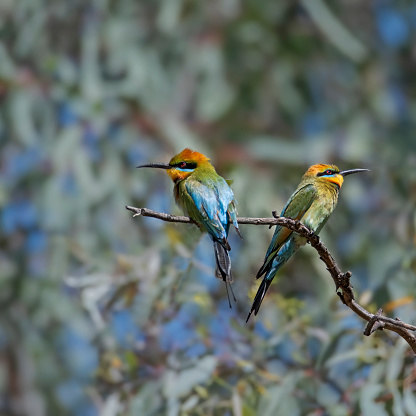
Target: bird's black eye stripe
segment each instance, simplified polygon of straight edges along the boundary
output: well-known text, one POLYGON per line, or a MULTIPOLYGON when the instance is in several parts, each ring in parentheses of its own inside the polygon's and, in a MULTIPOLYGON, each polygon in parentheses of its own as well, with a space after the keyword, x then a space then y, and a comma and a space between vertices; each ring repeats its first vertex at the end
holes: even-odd
POLYGON ((325 170, 324 172, 320 172, 316 175, 319 176, 330 175, 334 174, 334 171, 330 169, 325 170))
POLYGON ((182 169, 194 169, 197 167, 197 163, 191 162, 187 162, 183 161, 172 165, 170 166, 182 169))
POLYGON ((186 162, 186 164, 185 168, 188 169, 195 169, 197 167, 197 163, 191 162, 186 162))

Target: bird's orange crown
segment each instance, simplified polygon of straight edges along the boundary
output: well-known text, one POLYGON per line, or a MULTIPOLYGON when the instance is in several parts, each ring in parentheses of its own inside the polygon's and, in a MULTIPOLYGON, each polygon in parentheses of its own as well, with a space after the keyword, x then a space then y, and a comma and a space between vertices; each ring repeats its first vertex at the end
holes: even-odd
POLYGON ((185 148, 183 151, 176 155, 170 160, 169 164, 172 165, 176 164, 182 161, 189 162, 196 162, 194 163, 202 162, 206 162, 211 160, 201 153, 198 152, 188 148, 185 148))
POLYGON ((176 155, 170 160, 169 164, 172 168, 166 171, 174 182, 180 181, 186 179, 198 166, 205 165, 209 164, 210 159, 201 153, 187 148, 186 147, 183 151, 176 155))
POLYGON ((317 164, 310 166, 304 175, 304 179, 316 178, 316 180, 328 182, 336 184, 340 189, 342 185, 344 180, 344 176, 340 174, 340 170, 336 165, 324 164, 317 164))

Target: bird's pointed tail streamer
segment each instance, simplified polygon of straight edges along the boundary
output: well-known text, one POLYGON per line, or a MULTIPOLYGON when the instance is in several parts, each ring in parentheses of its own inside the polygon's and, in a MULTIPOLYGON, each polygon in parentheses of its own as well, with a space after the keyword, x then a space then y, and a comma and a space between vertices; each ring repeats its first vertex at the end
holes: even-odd
POLYGON ((258 315, 257 314, 260 308, 261 304, 270 285, 272 281, 272 278, 271 280, 264 278, 259 287, 250 311, 246 320, 246 324, 254 310, 254 315, 258 315))
POLYGON ((231 250, 227 242, 223 243, 218 241, 213 241, 216 263, 215 277, 221 279, 225 282, 227 295, 229 303, 230 308, 232 307, 231 304, 228 286, 235 302, 236 300, 231 284, 233 281, 231 270, 231 262, 228 251, 231 250))

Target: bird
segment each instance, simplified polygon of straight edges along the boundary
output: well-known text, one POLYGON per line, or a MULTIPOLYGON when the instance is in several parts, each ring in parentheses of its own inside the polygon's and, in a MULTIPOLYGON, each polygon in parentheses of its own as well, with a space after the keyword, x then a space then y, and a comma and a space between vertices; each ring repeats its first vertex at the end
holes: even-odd
MULTIPOLYGON (((316 164, 309 167, 303 176, 296 190, 291 196, 282 211, 281 216, 298 220, 317 234, 321 231, 337 204, 339 192, 345 177, 351 174, 368 171, 368 169, 355 169, 340 171, 337 166, 329 164, 316 164)), ((256 276, 256 280, 265 275, 258 289, 246 321, 248 321, 252 313, 257 314, 268 289, 277 272, 301 246, 305 245, 307 240, 287 228, 277 225, 263 263, 256 276)))
POLYGON ((165 169, 174 183, 174 198, 177 204, 197 225, 202 232, 207 232, 213 241, 216 264, 215 277, 222 279, 225 283, 230 308, 231 306, 227 283, 230 287, 231 293, 236 301, 231 285, 233 279, 229 252, 231 248, 228 241, 228 236, 231 223, 233 224, 239 236, 241 235, 238 227, 236 205, 233 192, 229 185, 232 181, 227 181, 217 173, 209 158, 199 152, 186 148, 167 163, 153 163, 137 166, 137 168, 156 168, 165 169))

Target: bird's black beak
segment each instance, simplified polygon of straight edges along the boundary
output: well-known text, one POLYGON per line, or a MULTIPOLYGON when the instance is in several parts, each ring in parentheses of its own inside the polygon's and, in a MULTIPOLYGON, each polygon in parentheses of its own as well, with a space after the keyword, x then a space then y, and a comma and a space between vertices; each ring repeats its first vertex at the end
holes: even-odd
POLYGON ((352 174, 356 173, 369 171, 369 169, 350 169, 352 170, 348 170, 338 173, 344 177, 349 175, 352 174))
POLYGON ((145 167, 150 168, 158 168, 167 170, 172 168, 171 167, 169 164, 159 163, 149 163, 151 164, 146 164, 137 166, 136 168, 141 168, 145 167))

